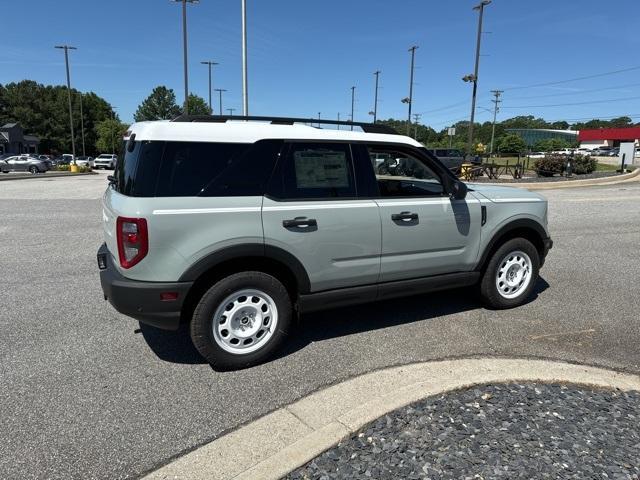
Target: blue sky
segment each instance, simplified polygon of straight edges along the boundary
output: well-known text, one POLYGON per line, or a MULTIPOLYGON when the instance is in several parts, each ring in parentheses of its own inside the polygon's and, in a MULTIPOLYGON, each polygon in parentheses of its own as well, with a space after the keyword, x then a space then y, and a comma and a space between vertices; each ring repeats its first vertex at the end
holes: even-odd
MULTIPOLYGON (((305 116, 347 117, 350 111, 350 86, 356 85, 355 120, 367 121, 373 105, 374 71, 380 69, 379 118, 406 118, 406 106, 399 101, 408 94, 409 46, 417 45, 413 112, 423 113, 421 122, 439 129, 469 116, 470 87, 460 78, 473 70, 477 14, 472 8, 478 1, 458 0, 248 0, 250 114, 259 115, 305 116)), ((640 1, 618 0, 609 3, 593 0, 495 0, 486 8, 479 82, 478 120, 490 120, 490 89, 505 89, 499 120, 520 114, 533 114, 551 120, 633 115, 640 122, 640 1), (594 78, 536 87, 529 86, 589 76, 594 78)), ((79 47, 71 56, 72 84, 77 89, 96 92, 115 106, 122 120, 129 123, 138 104, 160 83, 174 89, 180 103, 183 97, 180 5, 167 0, 58 0, 0 1, 4 19, 0 48, 0 83, 30 79, 47 84, 61 84, 65 82, 63 54, 52 46, 65 43, 79 47)), ((214 60, 221 64, 214 68, 214 88, 225 88, 223 107, 241 109, 241 75, 240 0, 201 0, 200 5, 188 5, 190 91, 207 98, 207 70, 200 60, 214 60)))

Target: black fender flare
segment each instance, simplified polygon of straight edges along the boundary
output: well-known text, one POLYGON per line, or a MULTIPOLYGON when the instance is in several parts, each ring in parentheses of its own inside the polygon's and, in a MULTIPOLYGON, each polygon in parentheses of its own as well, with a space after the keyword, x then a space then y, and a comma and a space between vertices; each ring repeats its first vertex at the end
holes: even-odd
POLYGON ((185 271, 181 276, 179 282, 194 282, 202 275, 221 264, 236 259, 240 259, 248 257, 260 257, 280 263, 292 273, 296 280, 298 292, 303 294, 310 292, 310 282, 309 277, 303 265, 297 257, 281 248, 270 245, 258 243, 251 243, 247 244, 242 244, 226 247, 211 253, 200 259, 185 271))
POLYGON ((499 241, 511 232, 520 229, 525 229, 534 231, 538 235, 539 244, 535 246, 540 249, 541 246, 541 266, 544 261, 543 255, 544 251, 545 240, 549 238, 543 226, 538 222, 532 219, 526 218, 521 218, 512 221, 500 228, 493 236, 485 248, 477 264, 476 270, 482 270, 488 259, 489 254, 493 251, 499 241))

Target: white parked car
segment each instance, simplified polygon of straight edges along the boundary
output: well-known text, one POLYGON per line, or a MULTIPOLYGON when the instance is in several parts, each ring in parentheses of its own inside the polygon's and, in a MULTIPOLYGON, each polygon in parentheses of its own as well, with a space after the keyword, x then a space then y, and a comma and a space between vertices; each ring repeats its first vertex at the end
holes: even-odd
POLYGON ((115 169, 117 161, 117 155, 113 154, 100 154, 94 161, 93 168, 98 169, 102 168, 107 169, 115 169))
POLYGON ((76 165, 85 167, 88 166, 92 168, 94 167, 94 161, 93 157, 87 156, 78 156, 75 161, 76 165))
POLYGON ((531 152, 528 156, 529 158, 536 159, 545 158, 546 154, 545 152, 531 152))

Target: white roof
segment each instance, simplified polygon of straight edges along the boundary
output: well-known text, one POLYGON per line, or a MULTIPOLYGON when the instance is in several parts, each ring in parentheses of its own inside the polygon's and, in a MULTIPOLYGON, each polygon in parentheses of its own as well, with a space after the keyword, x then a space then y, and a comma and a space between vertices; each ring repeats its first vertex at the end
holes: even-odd
POLYGON ((401 135, 369 133, 347 130, 349 126, 343 125, 341 131, 334 128, 326 128, 320 129, 302 124, 282 125, 256 121, 228 121, 223 123, 211 122, 186 122, 151 121, 135 123, 129 128, 129 132, 136 135, 136 140, 157 141, 214 142, 239 143, 252 143, 265 139, 306 140, 324 140, 397 143, 408 144, 417 147, 423 147, 420 143, 409 137, 401 135))

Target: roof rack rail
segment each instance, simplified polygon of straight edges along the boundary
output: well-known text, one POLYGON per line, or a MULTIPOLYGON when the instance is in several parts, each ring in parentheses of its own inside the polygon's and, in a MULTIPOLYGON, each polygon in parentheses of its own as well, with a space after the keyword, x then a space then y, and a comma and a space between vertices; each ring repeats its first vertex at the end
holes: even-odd
POLYGON ((245 116, 213 115, 181 115, 172 120, 172 122, 195 122, 193 123, 203 122, 224 123, 231 120, 246 121, 263 121, 278 125, 292 125, 295 123, 301 123, 327 125, 338 125, 353 126, 361 128, 365 133, 393 134, 398 135, 397 131, 388 125, 360 122, 342 121, 327 119, 277 117, 265 116, 245 116))

